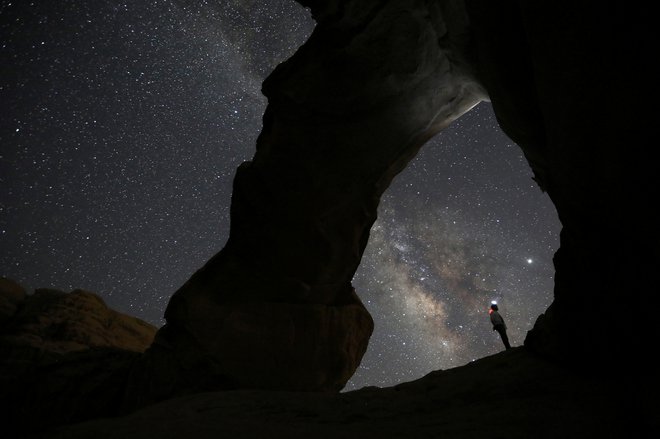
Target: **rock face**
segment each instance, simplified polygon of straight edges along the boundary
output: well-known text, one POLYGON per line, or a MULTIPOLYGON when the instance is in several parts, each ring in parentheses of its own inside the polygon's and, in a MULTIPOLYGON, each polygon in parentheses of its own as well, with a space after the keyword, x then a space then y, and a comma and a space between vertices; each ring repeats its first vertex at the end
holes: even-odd
POLYGON ((79 290, 68 293, 50 289, 39 289, 28 295, 18 283, 0 277, 0 404, 3 408, 0 414, 0 422, 7 437, 18 437, 22 434, 32 433, 57 425, 121 413, 128 375, 135 361, 152 342, 157 328, 136 318, 125 315, 111 309, 95 293, 79 290))
POLYGON ((651 11, 644 7, 596 8, 584 2, 573 4, 544 1, 512 1, 498 2, 476 1, 467 2, 475 50, 475 63, 479 78, 487 89, 500 124, 506 133, 521 146, 541 186, 554 202, 563 227, 559 251, 555 255, 555 296, 553 305, 527 337, 526 345, 553 358, 569 362, 576 366, 611 374, 636 376, 646 386, 658 383, 657 373, 645 358, 648 347, 653 345, 660 334, 656 321, 655 300, 659 291, 655 273, 660 261, 660 230, 657 219, 648 209, 659 201, 660 188, 654 163, 648 159, 648 145, 657 143, 652 127, 659 114, 656 105, 657 91, 644 86, 658 76, 658 68, 649 55, 658 42, 648 18, 651 11))
POLYGON ((50 289, 38 289, 28 296, 18 284, 3 278, 0 282, 0 301, 3 311, 0 315, 0 345, 7 347, 27 347, 58 354, 85 350, 94 347, 110 347, 143 353, 152 343, 157 328, 139 319, 122 314, 109 308, 97 294, 77 289, 69 293, 50 289))
POLYGON ((9 322, 16 312, 21 303, 25 300, 26 292, 22 286, 12 280, 4 278, 0 278, 0 327, 4 327, 9 322))

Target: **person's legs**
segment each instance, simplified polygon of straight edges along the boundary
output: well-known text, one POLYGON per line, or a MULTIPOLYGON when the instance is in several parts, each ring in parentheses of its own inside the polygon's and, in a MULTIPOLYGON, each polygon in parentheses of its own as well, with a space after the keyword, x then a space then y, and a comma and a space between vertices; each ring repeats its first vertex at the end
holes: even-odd
POLYGON ((497 324, 496 329, 500 335, 506 349, 510 349, 511 348, 506 331, 505 327, 502 325, 498 325, 497 324))

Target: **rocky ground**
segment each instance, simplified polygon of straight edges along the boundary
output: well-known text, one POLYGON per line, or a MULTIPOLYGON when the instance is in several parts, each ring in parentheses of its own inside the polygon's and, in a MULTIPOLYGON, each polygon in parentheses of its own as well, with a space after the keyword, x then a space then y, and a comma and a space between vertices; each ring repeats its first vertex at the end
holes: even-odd
POLYGON ((462 438, 598 438, 645 437, 636 410, 626 410, 625 404, 611 398, 607 383, 579 376, 536 357, 520 347, 454 369, 433 372, 419 380, 387 388, 372 387, 338 394, 251 391, 247 390, 196 394, 166 401, 149 407, 125 417, 102 419, 56 429, 40 437, 51 439, 69 439, 206 438, 232 437, 237 438, 462 438))
POLYGON ((128 414, 119 410, 133 363, 149 345, 156 328, 110 309, 95 294, 78 290, 68 293, 41 289, 29 295, 16 283, 3 278, 0 283, 0 349, 2 353, 0 367, 3 438, 50 439, 231 438, 522 438, 645 438, 659 427, 655 395, 646 396, 638 384, 627 387, 625 377, 605 377, 596 370, 579 373, 545 360, 524 347, 519 347, 448 370, 433 372, 418 380, 386 388, 371 387, 340 393, 239 390, 199 393, 169 399, 128 414))

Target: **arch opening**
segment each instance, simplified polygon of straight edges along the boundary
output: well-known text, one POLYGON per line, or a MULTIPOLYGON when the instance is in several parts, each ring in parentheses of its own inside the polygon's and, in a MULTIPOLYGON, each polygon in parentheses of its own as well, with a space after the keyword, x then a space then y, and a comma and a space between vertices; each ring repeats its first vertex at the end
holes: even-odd
POLYGON ((396 177, 381 200, 378 219, 371 231, 370 240, 353 283, 374 320, 375 328, 361 365, 346 386, 346 391, 370 385, 382 387, 416 379, 434 370, 452 368, 500 351, 503 347, 496 332, 492 332, 487 310, 491 300, 498 299, 507 322, 509 337, 514 345, 521 345, 536 319, 552 303, 554 280, 553 256, 559 245, 560 224, 553 204, 532 179, 532 172, 521 150, 499 128, 490 103, 484 101, 458 119, 428 142, 402 173, 396 177))

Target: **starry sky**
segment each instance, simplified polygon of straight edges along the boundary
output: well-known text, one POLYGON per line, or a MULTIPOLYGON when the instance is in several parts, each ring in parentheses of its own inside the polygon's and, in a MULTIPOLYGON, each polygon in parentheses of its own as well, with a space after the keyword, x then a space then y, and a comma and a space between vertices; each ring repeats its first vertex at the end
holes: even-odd
MULTIPOLYGON (((201 266, 222 248, 228 236, 231 184, 237 165, 253 156, 266 101, 260 91, 261 84, 275 66, 293 54, 315 27, 308 11, 291 0, 138 0, 0 1, 0 274, 28 288, 86 289, 100 294, 109 306, 160 326, 169 297, 201 266)), ((558 247, 560 225, 553 204, 531 179, 532 172, 519 149, 499 129, 490 104, 484 101, 428 143, 384 195, 365 255, 352 283, 375 320, 375 331, 361 365, 345 390, 371 385, 382 387, 416 379, 433 370, 455 367, 504 349, 486 313, 491 300, 498 300, 513 346, 522 344, 527 331, 552 300, 553 276, 552 256, 558 247)))

